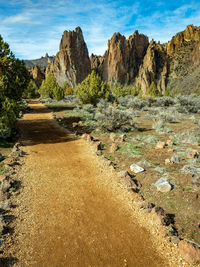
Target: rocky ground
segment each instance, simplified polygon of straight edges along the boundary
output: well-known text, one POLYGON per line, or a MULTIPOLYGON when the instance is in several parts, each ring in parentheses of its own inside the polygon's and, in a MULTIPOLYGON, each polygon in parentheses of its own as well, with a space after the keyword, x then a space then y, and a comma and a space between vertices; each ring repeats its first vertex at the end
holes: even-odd
MULTIPOLYGON (((180 238, 192 241, 199 245, 200 241, 200 216, 199 212, 200 208, 199 195, 200 184, 199 175, 200 171, 199 158, 199 130, 198 126, 199 118, 199 114, 178 114, 175 121, 168 121, 162 130, 155 127, 156 122, 151 113, 156 112, 152 110, 138 112, 136 119, 137 125, 137 129, 131 132, 125 134, 121 132, 103 133, 97 129, 90 132, 87 126, 88 122, 81 121, 82 114, 76 114, 68 104, 58 106, 52 104, 51 106, 55 112, 53 116, 63 126, 73 131, 79 136, 83 133, 83 136, 93 147, 98 155, 106 159, 116 172, 121 175, 127 183, 126 187, 131 188, 141 196, 145 201, 145 203, 139 203, 139 208, 146 213, 150 213, 155 206, 162 207, 170 219, 170 223, 174 226, 172 232, 180 238), (132 164, 136 164, 145 170, 137 174, 129 169, 132 164), (85 135, 84 132, 91 134, 85 135)), ((179 239, 173 237, 173 242, 178 243, 179 239)), ((170 235, 164 231, 163 236, 170 235)))
MULTIPOLYGON (((176 242, 168 242, 177 239, 171 232, 170 237, 164 237, 163 232, 169 232, 172 226, 164 211, 158 207, 146 207, 146 203, 141 195, 136 193, 137 185, 132 189, 133 182, 128 173, 117 173, 108 160, 97 157, 96 152, 97 147, 95 142, 91 142, 90 136, 85 136, 90 143, 77 138, 62 128, 53 120, 50 112, 41 104, 34 101, 31 105, 32 112, 25 115, 19 124, 22 134, 20 145, 16 144, 12 153, 3 163, 4 173, 1 177, 1 194, 2 200, 1 205, 1 217, 2 235, 1 242, 2 252, 0 260, 1 266, 148 266, 190 266, 179 255, 176 242), (143 204, 144 214, 140 209, 143 204), (152 212, 146 212, 148 208, 152 212)), ((185 253, 187 260, 198 260, 198 248, 185 242, 179 244, 179 250, 185 253)))

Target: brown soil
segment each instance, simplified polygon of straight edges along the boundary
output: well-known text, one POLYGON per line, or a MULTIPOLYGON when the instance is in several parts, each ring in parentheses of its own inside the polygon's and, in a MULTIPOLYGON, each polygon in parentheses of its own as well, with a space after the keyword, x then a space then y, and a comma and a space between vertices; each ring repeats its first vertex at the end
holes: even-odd
MULTIPOLYGON (((133 163, 136 163, 144 159, 151 163, 153 167, 145 167, 146 171, 136 175, 135 179, 137 180, 139 186, 140 192, 145 199, 157 206, 161 206, 170 216, 174 222, 175 226, 178 231, 180 237, 188 239, 200 244, 200 200, 200 187, 192 182, 193 178, 193 174, 184 174, 180 171, 183 166, 188 164, 186 154, 182 155, 177 152, 183 150, 183 153, 190 149, 198 150, 200 153, 200 147, 198 144, 177 142, 172 146, 167 147, 163 149, 156 149, 156 144, 151 144, 145 143, 142 139, 137 141, 133 139, 139 136, 140 137, 145 137, 150 135, 156 137, 161 141, 165 141, 169 140, 171 135, 184 133, 185 132, 190 132, 192 136, 196 131, 197 126, 189 117, 194 116, 198 122, 200 119, 200 114, 182 114, 182 117, 180 121, 176 123, 166 123, 167 127, 173 130, 173 133, 165 134, 159 134, 151 127, 154 122, 152 118, 144 118, 149 113, 140 111, 136 120, 139 131, 128 132, 125 142, 118 142, 117 145, 124 150, 120 149, 114 153, 109 152, 112 142, 109 137, 109 133, 104 133, 95 131, 91 134, 94 138, 99 140, 103 143, 104 147, 102 151, 102 155, 114 162, 118 171, 125 170, 123 171, 130 170, 129 166, 133 163), (167 193, 162 193, 157 191, 154 185, 155 182, 166 174, 168 174, 170 180, 174 186, 173 190, 167 193), (180 155, 183 160, 182 162, 173 164, 165 165, 165 159, 169 159, 174 155, 180 155), (139 146, 138 147, 139 156, 135 153, 128 150, 129 145, 139 146), (162 174, 155 170, 155 167, 163 167, 167 170, 162 174)), ((56 104, 52 107, 55 112, 56 118, 62 118, 60 123, 61 125, 78 133, 90 132, 85 130, 84 126, 73 128, 72 122, 76 122, 75 117, 73 117, 73 108, 66 104, 56 104)))
POLYGON ((20 194, 14 201, 16 207, 13 211, 13 216, 16 217, 11 226, 15 227, 11 240, 14 244, 8 245, 4 257, 15 259, 14 266, 42 266, 46 267, 63 266, 142 266, 146 267, 169 266, 165 259, 159 254, 152 242, 152 238, 148 231, 139 224, 133 211, 129 194, 126 190, 119 187, 115 174, 99 160, 90 150, 88 144, 81 140, 76 140, 73 136, 58 126, 51 117, 51 113, 41 104, 34 100, 30 105, 34 112, 25 115, 19 124, 23 134, 22 140, 24 144, 23 150, 27 153, 18 177, 22 181, 23 187, 20 194))

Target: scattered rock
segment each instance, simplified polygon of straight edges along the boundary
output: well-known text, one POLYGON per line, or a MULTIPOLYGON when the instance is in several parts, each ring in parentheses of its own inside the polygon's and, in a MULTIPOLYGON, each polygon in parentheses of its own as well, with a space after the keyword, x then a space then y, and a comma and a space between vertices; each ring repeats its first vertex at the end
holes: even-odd
POLYGON ((165 142, 159 141, 156 145, 156 149, 161 149, 165 148, 166 144, 165 142))
POLYGON ((174 144, 172 140, 170 139, 166 141, 166 145, 168 146, 172 146, 174 144))
POLYGON ((83 133, 81 137, 83 140, 87 140, 87 134, 85 133, 84 134, 83 133))
POLYGON ((187 158, 191 159, 192 158, 198 158, 199 156, 199 154, 197 150, 192 150, 187 154, 187 158))
POLYGON ((169 159, 165 159, 165 165, 167 165, 171 163, 171 160, 169 159))
POLYGON ((12 158, 8 158, 3 161, 5 165, 12 166, 17 165, 18 164, 16 160, 17 159, 12 158))
POLYGON ((124 175, 121 176, 123 182, 127 188, 127 189, 131 189, 135 191, 136 193, 137 189, 137 185, 132 179, 132 177, 128 171, 127 170, 124 174, 124 175))
POLYGON ((11 182, 10 178, 6 176, 6 179, 3 180, 1 184, 1 190, 4 194, 5 193, 9 191, 9 188, 11 188, 11 182))
POLYGON ((103 146, 102 142, 98 141, 99 142, 94 142, 94 144, 93 144, 96 152, 100 151, 101 149, 102 151, 103 146))
POLYGON ((194 264, 199 264, 200 262, 200 247, 196 244, 185 240, 181 240, 178 245, 179 251, 183 258, 188 262, 194 264))
POLYGON ((88 134, 86 138, 87 141, 90 142, 94 140, 94 138, 90 135, 88 134))
POLYGON ((74 128, 78 127, 79 124, 77 122, 73 122, 72 125, 73 129, 74 128))
POLYGON ((136 164, 132 164, 130 167, 130 170, 134 172, 135 173, 139 173, 145 171, 144 168, 141 167, 136 164))
POLYGON ((161 178, 154 184, 156 187, 158 191, 163 192, 167 192, 171 191, 172 187, 172 186, 167 179, 162 177, 163 178, 161 178))
POLYGON ((153 204, 147 201, 144 201, 142 202, 141 203, 139 206, 141 210, 142 209, 145 213, 150 213, 152 210, 154 206, 153 204))
POLYGON ((154 207, 152 210, 151 215, 152 213, 152 219, 153 223, 160 225, 168 225, 169 223, 169 219, 164 210, 160 207, 154 207))
POLYGON ((7 209, 11 206, 10 205, 8 201, 7 201, 0 203, 0 209, 6 210, 7 209))
POLYGON ((119 136, 118 141, 120 142, 124 142, 126 138, 126 134, 123 134, 119 136))
POLYGON ((114 143, 113 143, 110 148, 110 153, 113 153, 117 151, 118 149, 118 145, 114 143))

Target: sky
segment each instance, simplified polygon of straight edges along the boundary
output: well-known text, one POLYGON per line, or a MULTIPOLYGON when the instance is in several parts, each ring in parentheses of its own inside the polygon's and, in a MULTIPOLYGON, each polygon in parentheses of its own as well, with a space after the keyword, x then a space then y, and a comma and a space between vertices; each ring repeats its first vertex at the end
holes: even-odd
POLYGON ((99 0, 78 0, 76 1, 70 0, 0 0, 0 34, 6 42, 8 42, 12 51, 18 59, 34 59, 39 58, 47 53, 54 56, 59 50, 59 44, 64 30, 73 30, 78 26, 82 27, 83 34, 90 54, 103 55, 107 47, 108 41, 116 31, 128 37, 136 30, 147 35, 151 41, 151 38, 162 43, 169 41, 173 35, 185 29, 187 25, 192 24, 196 26, 200 26, 200 0, 189 1, 181 0, 156 1, 152 0, 135 1, 127 0, 123 1, 99 0))

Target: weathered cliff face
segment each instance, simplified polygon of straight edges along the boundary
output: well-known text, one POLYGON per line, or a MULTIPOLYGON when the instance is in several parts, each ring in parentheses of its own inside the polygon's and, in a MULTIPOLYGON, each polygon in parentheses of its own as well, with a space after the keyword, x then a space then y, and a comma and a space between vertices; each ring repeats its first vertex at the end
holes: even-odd
POLYGON ((104 80, 111 82, 129 83, 133 82, 138 72, 140 64, 141 64, 149 43, 148 41, 148 37, 142 34, 139 34, 137 30, 136 32, 127 39, 122 35, 118 33, 115 33, 112 38, 108 42, 108 49, 105 53, 103 57, 99 58, 95 57, 96 56, 91 57, 91 64, 92 68, 99 72, 104 80))
POLYGON ((77 84, 84 80, 91 71, 90 60, 88 54, 88 50, 85 42, 83 37, 82 30, 78 27, 73 31, 64 31, 60 44, 60 50, 57 54, 54 60, 46 70, 46 75, 50 74, 50 73, 54 75, 56 79, 60 86, 63 86, 65 82, 74 87, 77 84))
POLYGON ((36 64, 30 71, 31 80, 32 79, 33 79, 38 87, 40 87, 40 85, 41 85, 45 75, 44 74, 36 64))
POLYGON ((147 51, 143 60, 143 62, 140 66, 138 75, 136 79, 136 83, 141 89, 145 94, 147 90, 150 86, 152 82, 156 82, 158 89, 162 92, 164 92, 166 88, 166 82, 168 71, 166 55, 165 46, 159 44, 152 40, 148 47, 147 51))
POLYGON ((199 70, 200 56, 200 27, 195 27, 192 25, 188 25, 186 30, 175 35, 170 42, 162 45, 152 41, 149 46, 139 70, 139 73, 136 79, 137 86, 140 86, 143 92, 146 92, 149 87, 154 80, 159 90, 164 94, 166 87, 173 88, 177 88, 181 89, 185 93, 190 92, 196 87, 199 82, 200 78, 199 70))

